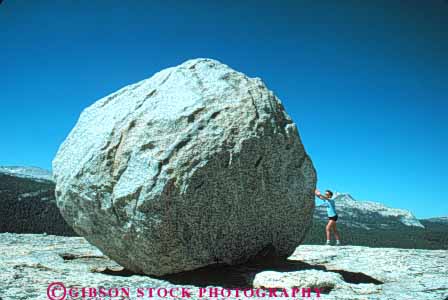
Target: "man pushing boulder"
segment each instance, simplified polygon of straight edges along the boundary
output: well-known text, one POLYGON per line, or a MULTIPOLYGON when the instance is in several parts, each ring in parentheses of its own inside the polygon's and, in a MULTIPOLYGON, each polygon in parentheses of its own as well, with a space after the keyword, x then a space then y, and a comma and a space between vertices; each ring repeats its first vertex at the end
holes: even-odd
POLYGON ((315 189, 315 195, 319 198, 324 201, 324 206, 326 206, 327 210, 328 219, 328 223, 326 227, 326 245, 331 245, 331 230, 333 230, 334 235, 336 239, 336 246, 340 246, 340 238, 339 234, 337 230, 336 224, 338 217, 336 210, 334 198, 333 200, 333 192, 327 189, 324 195, 321 194, 319 190, 315 189))

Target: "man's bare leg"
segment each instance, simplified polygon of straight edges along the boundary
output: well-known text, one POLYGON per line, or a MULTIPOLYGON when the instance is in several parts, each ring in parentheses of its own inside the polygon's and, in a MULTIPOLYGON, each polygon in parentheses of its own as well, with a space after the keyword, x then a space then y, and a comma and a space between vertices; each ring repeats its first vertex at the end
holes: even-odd
POLYGON ((326 228, 326 234, 327 242, 331 240, 331 236, 330 235, 331 229, 333 225, 334 222, 335 224, 335 221, 331 220, 329 220, 327 225, 326 228))
POLYGON ((333 228, 333 232, 335 236, 337 242, 340 242, 340 236, 337 230, 337 227, 336 222, 332 222, 334 223, 332 227, 333 228))

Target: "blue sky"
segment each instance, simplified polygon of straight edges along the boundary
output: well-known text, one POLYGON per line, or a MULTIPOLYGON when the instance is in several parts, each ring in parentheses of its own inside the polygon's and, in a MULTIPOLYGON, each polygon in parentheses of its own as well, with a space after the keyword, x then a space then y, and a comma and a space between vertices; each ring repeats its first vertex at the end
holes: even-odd
POLYGON ((446 150, 447 146, 448 80, 448 1, 411 1, 213 1, 86 1, 82 0, 46 1, 4 0, 0 7, 0 128, 1 134, 0 165, 31 165, 50 169, 52 160, 59 146, 75 123, 81 111, 96 100, 124 86, 149 77, 158 70, 179 64, 189 58, 206 57, 217 59, 252 77, 261 77, 282 101, 287 111, 298 125, 301 137, 318 171, 318 188, 351 193, 357 199, 379 201, 391 206, 410 209, 418 218, 448 215, 448 203, 444 190, 448 185, 446 150))

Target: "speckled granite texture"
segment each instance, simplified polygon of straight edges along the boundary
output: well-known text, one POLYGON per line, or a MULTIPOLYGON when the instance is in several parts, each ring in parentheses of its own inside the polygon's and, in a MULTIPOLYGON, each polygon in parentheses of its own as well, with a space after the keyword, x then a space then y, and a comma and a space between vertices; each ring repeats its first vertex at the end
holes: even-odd
POLYGON ((125 87, 110 95, 99 100, 83 111, 76 125, 60 148, 53 162, 57 204, 67 222, 81 235, 118 263, 135 272, 160 275, 189 270, 215 263, 233 264, 243 262, 267 247, 273 246, 277 255, 290 255, 304 238, 310 226, 314 209, 315 169, 301 142, 296 125, 286 113, 281 103, 259 78, 250 78, 217 61, 209 59, 195 59, 157 73, 150 78, 125 87))

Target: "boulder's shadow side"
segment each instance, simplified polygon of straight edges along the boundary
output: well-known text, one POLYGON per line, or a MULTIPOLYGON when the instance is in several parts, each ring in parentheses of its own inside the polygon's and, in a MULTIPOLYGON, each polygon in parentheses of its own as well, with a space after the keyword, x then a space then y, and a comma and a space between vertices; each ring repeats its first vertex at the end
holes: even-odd
MULTIPOLYGON (((236 265, 216 264, 192 270, 158 277, 152 275, 151 277, 167 281, 173 284, 182 285, 191 285, 201 287, 206 287, 212 285, 227 288, 252 288, 254 279, 256 274, 265 271, 288 272, 304 270, 318 270, 326 272, 333 272, 341 274, 346 282, 355 284, 364 283, 382 284, 382 282, 363 273, 359 273, 342 270, 328 270, 325 266, 319 265, 313 265, 300 261, 288 260, 287 257, 282 257, 277 255, 273 246, 269 245, 245 263, 236 265)), ((116 271, 108 270, 101 273, 118 276, 130 276, 135 274, 127 270, 116 271)))

